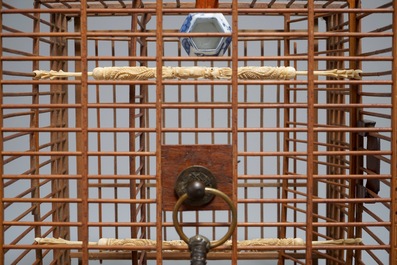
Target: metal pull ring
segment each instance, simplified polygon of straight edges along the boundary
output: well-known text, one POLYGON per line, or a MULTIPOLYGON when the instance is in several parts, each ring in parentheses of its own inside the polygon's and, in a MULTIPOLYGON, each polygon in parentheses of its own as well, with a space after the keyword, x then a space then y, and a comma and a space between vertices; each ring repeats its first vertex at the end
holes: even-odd
MULTIPOLYGON (((206 187, 205 192, 221 197, 229 206, 232 214, 232 220, 229 229, 225 235, 220 240, 216 241, 210 243, 210 249, 221 245, 227 241, 232 235, 237 224, 237 211, 233 204, 232 200, 224 193, 216 189, 206 187)), ((179 197, 179 199, 175 205, 173 212, 173 223, 176 230, 178 234, 182 240, 189 244, 189 238, 185 234, 182 229, 178 220, 178 213, 179 209, 184 201, 189 198, 187 193, 186 193, 179 197)))

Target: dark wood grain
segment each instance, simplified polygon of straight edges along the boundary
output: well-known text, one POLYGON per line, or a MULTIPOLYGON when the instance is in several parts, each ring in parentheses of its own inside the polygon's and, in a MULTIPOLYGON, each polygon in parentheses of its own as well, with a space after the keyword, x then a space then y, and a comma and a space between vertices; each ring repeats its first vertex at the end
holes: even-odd
MULTIPOLYGON (((175 183, 180 173, 185 169, 193 165, 203 166, 210 170, 215 177, 217 182, 217 188, 231 198, 232 198, 232 145, 164 145, 162 147, 161 160, 162 170, 161 174, 163 186, 162 194, 163 210, 172 211, 178 199, 175 193, 174 188, 175 183)), ((182 206, 180 210, 228 210, 229 206, 220 198, 215 197, 209 204, 198 207, 192 207, 182 206)))

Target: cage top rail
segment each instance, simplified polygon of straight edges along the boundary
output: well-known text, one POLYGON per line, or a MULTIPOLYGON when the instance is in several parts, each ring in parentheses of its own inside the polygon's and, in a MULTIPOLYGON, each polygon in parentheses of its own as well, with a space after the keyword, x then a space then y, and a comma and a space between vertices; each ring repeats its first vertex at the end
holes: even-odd
MULTIPOLYGON (((307 13, 307 1, 297 0, 273 0, 261 1, 251 0, 253 1, 242 2, 238 2, 238 8, 239 12, 250 14, 265 9, 269 14, 274 13, 281 14, 285 12, 299 14, 307 13)), ((218 8, 196 8, 196 4, 195 1, 185 1, 175 0, 175 2, 163 2, 163 11, 175 14, 179 14, 191 12, 218 12, 231 14, 232 6, 232 1, 227 2, 223 1, 219 3, 218 8)), ((122 0, 114 1, 105 1, 87 0, 87 15, 112 15, 115 10, 116 10, 129 9, 133 8, 131 1, 122 0)), ((55 0, 39 0, 35 1, 48 9, 57 9, 72 10, 76 9, 75 12, 69 12, 68 16, 79 16, 80 3, 74 0, 67 0, 63 1, 55 0)), ((333 9, 335 10, 348 8, 348 0, 330 0, 326 1, 322 0, 315 0, 314 5, 316 9, 333 9)), ((151 12, 155 13, 156 1, 149 1, 143 0, 135 7, 137 12, 151 12)), ((124 13, 120 13, 117 15, 130 15, 130 9, 124 13)), ((5 3, 3 7, 10 8, 11 6, 5 3)), ((41 7, 33 10, 39 10, 45 12, 41 7)))
MULTIPOLYGON (((271 0, 263 1, 251 0, 244 3, 238 3, 239 7, 244 6, 252 8, 259 7, 275 8, 280 7, 285 7, 289 8, 295 6, 302 6, 307 5, 307 0, 271 0)), ((102 1, 92 0, 87 0, 87 3, 89 6, 94 5, 105 8, 116 5, 126 7, 131 5, 131 1, 122 0, 112 1, 106 0, 102 1)), ((61 1, 57 0, 37 0, 38 3, 45 5, 52 5, 61 6, 69 8, 76 4, 76 0, 65 0, 61 1)), ((347 5, 348 1, 346 0, 314 0, 315 5, 323 7, 347 5)), ((167 1, 169 2, 163 2, 163 5, 167 6, 174 5, 178 7, 196 7, 196 0, 185 1, 175 0, 175 2, 167 1)), ((152 6, 156 5, 156 1, 152 0, 142 0, 140 6, 152 6)), ((225 7, 230 8, 232 0, 228 1, 230 2, 223 1, 217 4, 219 8, 225 7)))

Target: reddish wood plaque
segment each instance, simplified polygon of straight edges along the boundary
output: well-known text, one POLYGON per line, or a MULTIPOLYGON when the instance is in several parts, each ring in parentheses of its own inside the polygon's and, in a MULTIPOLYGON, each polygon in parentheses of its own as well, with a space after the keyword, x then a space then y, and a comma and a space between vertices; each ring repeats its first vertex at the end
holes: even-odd
POLYGON ((218 8, 219 6, 219 0, 196 0, 196 8, 218 8))
MULTIPOLYGON (((193 166, 202 166, 208 168, 215 177, 217 184, 217 189, 221 191, 231 198, 232 198, 232 145, 162 145, 161 174, 163 190, 162 188, 163 211, 172 211, 178 199, 178 198, 174 190, 175 183, 180 173, 187 168, 193 166)), ((224 202, 222 198, 216 197, 211 202, 203 206, 195 207, 187 206, 183 205, 180 209, 185 210, 228 210, 229 206, 224 202)))

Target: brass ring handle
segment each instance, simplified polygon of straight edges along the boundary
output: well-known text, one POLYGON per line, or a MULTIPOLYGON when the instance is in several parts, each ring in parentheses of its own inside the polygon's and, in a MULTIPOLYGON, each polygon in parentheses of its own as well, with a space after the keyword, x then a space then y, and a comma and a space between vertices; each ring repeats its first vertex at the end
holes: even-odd
MULTIPOLYGON (((214 248, 221 245, 227 241, 231 236, 237 224, 237 211, 231 199, 224 193, 216 189, 206 187, 205 192, 221 197, 229 206, 232 214, 232 219, 231 224, 227 233, 220 240, 211 242, 210 244, 210 248, 214 248)), ((188 198, 188 194, 186 193, 181 196, 177 202, 174 207, 173 214, 173 223, 176 230, 181 239, 188 244, 189 239, 183 231, 179 223, 178 218, 178 212, 180 207, 184 201, 188 198)))

